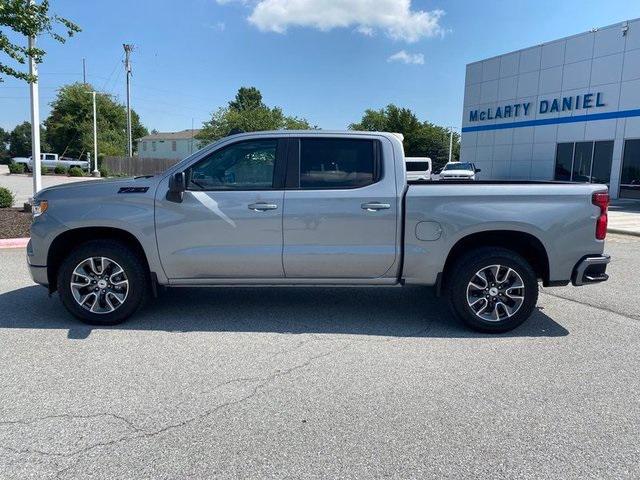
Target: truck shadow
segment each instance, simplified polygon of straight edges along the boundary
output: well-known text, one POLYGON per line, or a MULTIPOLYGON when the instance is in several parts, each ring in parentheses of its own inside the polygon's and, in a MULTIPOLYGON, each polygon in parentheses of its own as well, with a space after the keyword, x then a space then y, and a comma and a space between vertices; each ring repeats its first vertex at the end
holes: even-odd
MULTIPOLYGON (((396 288, 315 288, 301 287, 169 289, 122 325, 110 327, 88 326, 73 318, 64 308, 56 295, 49 299, 43 287, 31 286, 0 294, 0 328, 51 329, 67 329, 69 339, 86 339, 94 329, 151 330, 174 332, 229 332, 338 334, 399 337, 468 338, 496 337, 469 330, 449 312, 444 300, 436 298, 431 289, 414 287, 396 288)), ((564 337, 570 333, 538 308, 529 320, 517 329, 499 336, 506 337, 564 337)))

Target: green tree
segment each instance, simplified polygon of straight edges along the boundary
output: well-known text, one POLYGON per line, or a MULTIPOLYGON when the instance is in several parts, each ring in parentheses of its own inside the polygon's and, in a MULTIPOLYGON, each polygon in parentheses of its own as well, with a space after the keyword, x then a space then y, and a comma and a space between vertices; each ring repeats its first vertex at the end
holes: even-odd
MULTIPOLYGON (((9 146, 9 157, 27 157, 31 156, 32 150, 31 131, 32 133, 30 122, 25 121, 14 128, 8 136, 9 146)), ((44 139, 45 135, 45 130, 41 126, 41 151, 44 152, 50 151, 50 147, 44 139)))
MULTIPOLYGON (((378 110, 367 109, 360 122, 351 124, 349 128, 353 130, 394 132, 403 134, 404 138, 403 144, 406 156, 427 156, 431 158, 435 169, 440 168, 448 161, 449 141, 449 130, 445 128, 426 121, 421 122, 418 118, 410 109, 398 107, 390 103, 386 108, 378 110)), ((459 135, 454 132, 453 147, 453 159, 459 159, 459 135)))
MULTIPOLYGON (((79 27, 68 19, 49 13, 49 0, 44 0, 40 3, 31 3, 27 0, 0 0, 0 26, 9 28, 0 30, 0 51, 22 66, 28 62, 29 57, 33 57, 37 63, 41 63, 45 54, 44 50, 36 47, 28 48, 11 40, 17 35, 22 35, 26 37, 35 37, 47 34, 59 43, 64 43, 66 39, 81 31, 79 27), (65 32, 62 34, 57 32, 57 28, 61 28, 65 32), (8 31, 14 32, 11 36, 6 33, 8 31)), ((37 80, 32 75, 7 65, 4 61, 0 61, 0 82, 3 81, 2 74, 31 82, 37 80)))
POLYGON ((248 132, 284 129, 308 129, 312 128, 306 119, 285 115, 280 107, 271 108, 264 104, 261 93, 256 87, 241 87, 233 100, 229 102, 227 107, 222 107, 212 114, 211 120, 203 123, 203 128, 196 136, 202 146, 224 137, 234 130, 239 130, 248 132))
MULTIPOLYGON (((46 127, 46 138, 55 152, 65 156, 80 157, 87 151, 93 151, 93 117, 92 96, 89 92, 94 88, 79 82, 63 86, 51 104, 51 113, 44 123, 46 127)), ((98 149, 100 154, 109 155, 125 155, 127 151, 126 118, 126 110, 125 106, 113 100, 110 96, 102 94, 96 94, 96 103, 98 139, 98 149)), ((132 137, 135 139, 148 134, 147 129, 141 125, 139 117, 133 109, 131 113, 132 123, 132 137)))
POLYGON ((7 163, 10 157, 8 152, 9 138, 10 134, 0 127, 0 164, 7 163))

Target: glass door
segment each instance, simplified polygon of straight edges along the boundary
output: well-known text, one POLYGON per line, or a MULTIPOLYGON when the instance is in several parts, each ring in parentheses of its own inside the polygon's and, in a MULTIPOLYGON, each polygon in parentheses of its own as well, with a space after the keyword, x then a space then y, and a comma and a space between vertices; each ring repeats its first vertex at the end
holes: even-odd
POLYGON ((578 142, 575 144, 572 174, 572 181, 577 182, 590 182, 591 167, 593 155, 593 142, 578 142))
POLYGON ((634 139, 625 141, 624 152, 623 156, 622 169, 620 192, 620 197, 629 198, 640 199, 640 139, 634 139))
POLYGON ((595 143, 593 155, 591 178, 592 183, 599 183, 608 184, 610 183, 612 160, 613 155, 614 141, 600 141, 595 143))

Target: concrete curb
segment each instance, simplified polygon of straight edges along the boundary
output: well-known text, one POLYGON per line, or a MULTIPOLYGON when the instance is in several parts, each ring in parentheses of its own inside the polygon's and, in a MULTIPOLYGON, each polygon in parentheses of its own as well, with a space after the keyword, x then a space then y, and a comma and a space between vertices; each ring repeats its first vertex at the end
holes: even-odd
POLYGON ((612 229, 610 228, 606 231, 609 233, 619 234, 632 236, 639 237, 640 237, 640 232, 631 231, 622 229, 612 229))
POLYGON ((0 249, 19 248, 25 248, 30 238, 25 238, 0 239, 0 249))

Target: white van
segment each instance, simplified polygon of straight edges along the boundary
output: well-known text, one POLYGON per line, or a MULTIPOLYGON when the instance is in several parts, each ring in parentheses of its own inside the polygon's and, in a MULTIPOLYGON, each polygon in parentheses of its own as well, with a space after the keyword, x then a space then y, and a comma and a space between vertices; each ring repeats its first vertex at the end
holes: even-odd
POLYGON ((432 170, 432 160, 428 157, 405 157, 406 167, 407 181, 424 180, 431 180, 432 170))

